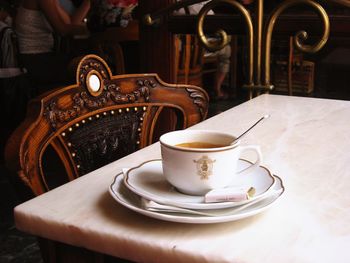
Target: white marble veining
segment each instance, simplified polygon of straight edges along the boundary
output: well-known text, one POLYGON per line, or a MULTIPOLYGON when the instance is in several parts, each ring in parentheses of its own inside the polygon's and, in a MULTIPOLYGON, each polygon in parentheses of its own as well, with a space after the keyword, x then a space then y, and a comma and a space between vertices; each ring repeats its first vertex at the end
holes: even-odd
MULTIPOLYGON (((191 129, 209 129, 223 131, 238 135, 264 114, 271 114, 270 118, 254 128, 244 138, 242 143, 260 145, 263 153, 263 164, 283 179, 286 189, 284 194, 275 206, 259 215, 236 222, 206 225, 198 225, 164 222, 137 214, 117 204, 108 193, 108 188, 113 178, 122 168, 137 165, 145 160, 160 157, 159 144, 155 144, 23 204, 15 208, 15 217, 17 228, 36 235, 140 262, 305 262, 350 262, 350 128, 350 101, 331 100, 271 95, 262 95, 197 125, 191 129)), ((247 155, 247 160, 254 157, 247 155)))

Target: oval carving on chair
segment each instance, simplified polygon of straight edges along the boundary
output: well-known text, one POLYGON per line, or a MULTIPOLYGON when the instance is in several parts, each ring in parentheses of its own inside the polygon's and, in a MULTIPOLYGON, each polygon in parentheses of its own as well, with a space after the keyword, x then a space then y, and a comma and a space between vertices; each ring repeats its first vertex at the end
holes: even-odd
POLYGON ((90 71, 95 71, 102 75, 102 79, 108 79, 111 77, 107 75, 107 73, 108 71, 105 65, 103 65, 101 61, 97 60, 97 58, 93 57, 94 58, 89 58, 83 61, 82 63, 83 63, 81 67, 79 69, 79 80, 78 82, 79 86, 83 86, 84 88, 88 89, 87 84, 88 81, 86 79, 89 74, 90 71))
POLYGON ((98 97, 103 91, 103 78, 100 73, 95 70, 90 70, 86 78, 86 87, 91 96, 98 97))

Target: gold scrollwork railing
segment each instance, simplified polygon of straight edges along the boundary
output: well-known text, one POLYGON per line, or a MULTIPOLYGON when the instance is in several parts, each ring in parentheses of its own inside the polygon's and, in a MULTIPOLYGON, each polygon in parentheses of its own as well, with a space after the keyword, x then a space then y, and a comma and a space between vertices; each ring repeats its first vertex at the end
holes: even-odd
POLYGON ((221 40, 222 41, 218 42, 210 43, 207 39, 206 35, 204 33, 203 29, 204 19, 207 15, 209 11, 219 4, 222 3, 230 4, 239 11, 242 15, 247 26, 247 32, 248 54, 248 85, 253 86, 253 61, 254 57, 253 52, 254 37, 253 32, 253 25, 251 16, 247 9, 243 5, 236 1, 228 0, 215 0, 209 2, 205 5, 203 7, 200 11, 198 15, 198 19, 197 32, 200 40, 203 44, 208 50, 213 51, 221 49, 228 44, 228 40, 226 32, 220 28, 216 33, 216 35, 220 36, 221 40))
MULTIPOLYGON (((263 25, 264 7, 264 0, 255 0, 255 6, 254 23, 249 11, 239 1, 233 0, 210 0, 201 9, 198 15, 197 33, 202 44, 210 51, 219 50, 228 44, 227 35, 223 29, 217 29, 216 34, 222 39, 217 43, 210 43, 205 34, 203 28, 205 18, 210 10, 221 4, 228 4, 237 10, 243 17, 246 26, 248 49, 248 78, 244 87, 249 89, 249 97, 252 98, 254 93, 258 94, 261 92, 268 92, 273 89, 270 78, 270 59, 272 35, 275 23, 279 16, 287 9, 299 5, 307 5, 316 11, 323 24, 323 32, 319 41, 313 45, 307 45, 303 43, 308 37, 307 31, 300 31, 295 34, 294 38, 294 42, 297 49, 303 52, 314 53, 320 50, 326 43, 329 37, 330 28, 330 24, 328 16, 325 10, 320 4, 313 0, 285 0, 275 7, 263 25), (265 77, 262 80, 262 71, 265 77)), ((144 17, 144 22, 149 25, 153 24, 163 15, 187 6, 206 1, 202 0, 184 0, 175 3, 164 9, 158 11, 151 15, 149 14, 144 17)), ((330 0, 333 2, 347 6, 350 6, 349 0, 330 0)))
POLYGON ((307 31, 298 31, 294 37, 294 42, 297 49, 303 52, 310 53, 315 53, 321 49, 326 43, 328 39, 330 30, 330 24, 328 16, 326 12, 322 6, 314 1, 310 0, 292 0, 284 2, 275 8, 272 12, 267 22, 266 30, 264 34, 266 38, 265 55, 265 77, 264 84, 270 84, 270 60, 271 48, 272 34, 275 23, 277 19, 283 11, 293 6, 301 4, 305 4, 310 6, 314 8, 318 13, 322 20, 323 24, 323 34, 318 42, 312 46, 308 45, 304 45, 303 43, 308 37, 307 31))

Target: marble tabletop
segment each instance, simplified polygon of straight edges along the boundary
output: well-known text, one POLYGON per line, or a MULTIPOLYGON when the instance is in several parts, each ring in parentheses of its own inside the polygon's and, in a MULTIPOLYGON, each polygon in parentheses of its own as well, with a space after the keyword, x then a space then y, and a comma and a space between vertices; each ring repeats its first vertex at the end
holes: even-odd
MULTIPOLYGON (((17 228, 31 234, 138 262, 308 262, 350 262, 350 121, 350 101, 333 100, 273 95, 261 95, 190 128, 193 129, 208 129, 222 131, 238 135, 265 114, 271 114, 270 118, 257 126, 242 139, 242 144, 260 144, 264 156, 263 164, 283 180, 286 191, 274 206, 262 213, 239 221, 214 224, 190 224, 167 222, 140 215, 118 204, 108 193, 108 189, 114 177, 122 168, 135 166, 146 160, 160 157, 160 148, 158 143, 152 145, 16 207, 14 213, 17 228)), ((248 155, 244 157, 249 160, 252 156, 248 155)))

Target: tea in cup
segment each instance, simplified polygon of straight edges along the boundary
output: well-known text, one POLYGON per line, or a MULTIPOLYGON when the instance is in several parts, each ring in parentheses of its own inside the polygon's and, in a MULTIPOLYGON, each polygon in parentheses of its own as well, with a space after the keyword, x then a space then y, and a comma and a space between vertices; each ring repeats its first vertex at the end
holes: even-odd
POLYGON ((236 176, 251 172, 260 165, 262 158, 260 147, 256 145, 246 145, 242 146, 239 141, 235 141, 235 137, 229 134, 215 131, 203 130, 182 130, 166 133, 160 137, 163 173, 168 182, 181 192, 192 195, 204 195, 211 190, 227 187, 233 184, 236 176), (240 171, 236 171, 241 154, 246 151, 252 151, 256 153, 256 161, 246 168, 240 171))

